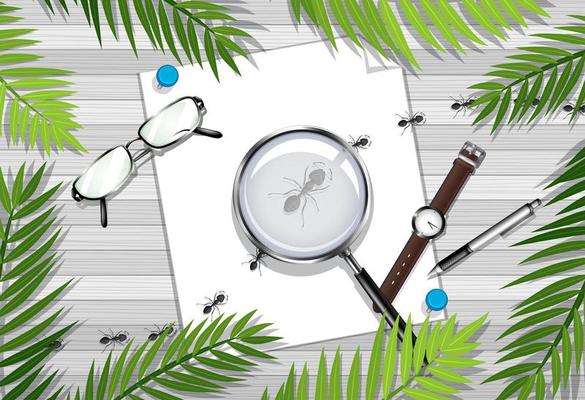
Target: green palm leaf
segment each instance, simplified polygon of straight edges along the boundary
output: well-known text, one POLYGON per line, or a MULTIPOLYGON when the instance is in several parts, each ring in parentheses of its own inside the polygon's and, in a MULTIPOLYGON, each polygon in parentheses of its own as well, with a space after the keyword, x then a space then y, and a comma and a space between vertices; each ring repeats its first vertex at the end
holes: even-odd
POLYGON ((51 249, 59 234, 55 227, 55 207, 48 207, 60 184, 42 193, 39 189, 45 173, 45 164, 32 173, 32 177, 26 178, 27 165, 22 164, 15 175, 11 186, 7 185, 8 179, 0 168, 0 201, 5 209, 0 218, 0 281, 2 288, 0 295, 0 318, 4 322, 0 327, 0 337, 13 332, 12 338, 3 341, 0 347, 0 369, 9 366, 14 369, 0 380, 0 389, 6 389, 5 399, 17 399, 27 391, 27 399, 48 398, 47 388, 54 382, 56 372, 49 374, 43 379, 38 378, 40 373, 44 368, 44 363, 53 351, 51 347, 71 330, 75 324, 68 325, 50 334, 52 326, 61 315, 63 310, 61 309, 47 317, 42 315, 51 303, 59 297, 71 282, 67 282, 41 298, 35 297, 39 287, 56 267, 55 252, 51 249))
MULTIPOLYGON (((81 152, 86 151, 82 144, 75 138, 71 132, 80 127, 71 111, 75 106, 62 100, 75 92, 66 89, 72 82, 56 78, 71 74, 70 71, 48 68, 19 66, 15 65, 36 60, 42 57, 32 54, 16 53, 21 48, 29 46, 37 42, 26 38, 32 29, 12 29, 0 29, 0 136, 4 134, 10 137, 12 145, 20 142, 25 143, 32 148, 38 145, 49 155, 52 149, 63 150, 64 145, 81 152), (7 131, 3 129, 1 117, 6 109, 10 110, 7 131), (39 128, 51 133, 42 137, 39 144, 38 133, 39 128)), ((0 1, 0 24, 7 24, 18 21, 21 17, 14 17, 10 14, 20 8, 7 6, 0 1)))
POLYGON ((487 32, 487 36, 493 35, 502 40, 506 39, 503 30, 513 29, 508 19, 521 25, 526 26, 524 16, 536 15, 547 16, 546 12, 535 2, 531 0, 514 1, 510 0, 501 1, 487 0, 462 0, 467 15, 460 14, 447 0, 420 0, 418 6, 415 2, 404 0, 394 2, 379 0, 377 8, 373 0, 365 0, 359 3, 355 0, 329 0, 329 13, 324 0, 312 1, 290 0, 292 13, 296 21, 301 22, 301 12, 304 11, 312 23, 324 32, 327 39, 336 48, 334 25, 339 26, 339 32, 347 35, 353 43, 361 47, 361 40, 367 41, 377 52, 386 57, 391 54, 398 58, 402 58, 416 68, 420 67, 415 58, 411 48, 405 39, 404 25, 411 25, 423 42, 440 51, 445 51, 445 41, 458 51, 463 52, 466 40, 485 45, 478 32, 470 27, 479 25, 487 32))
MULTIPOLYGON (((514 376, 516 379, 505 387, 498 398, 504 399, 518 393, 518 398, 528 398, 533 392, 537 399, 543 399, 548 380, 552 388, 553 398, 561 387, 566 388, 573 364, 578 373, 583 353, 583 305, 585 298, 585 276, 583 272, 584 258, 574 256, 582 253, 583 242, 573 238, 583 235, 579 227, 585 219, 585 215, 581 209, 585 204, 571 202, 572 215, 560 217, 556 220, 541 227, 535 232, 543 232, 517 244, 522 245, 565 238, 573 239, 565 242, 557 243, 535 253, 521 262, 525 268, 532 262, 554 257, 556 262, 529 272, 504 287, 509 287, 527 283, 546 278, 555 278, 570 271, 571 275, 557 279, 518 303, 511 318, 524 317, 512 325, 501 335, 500 339, 519 332, 516 338, 499 351, 506 352, 498 362, 514 360, 515 364, 491 376, 486 382, 498 381, 514 376), (561 317, 561 322, 551 322, 561 317)), ((559 193, 545 206, 554 205, 562 201, 571 201, 570 196, 576 196, 585 192, 585 175, 581 173, 583 156, 585 152, 585 148, 579 151, 567 164, 564 173, 548 186, 553 187, 564 184, 559 193)), ((551 55, 559 52, 551 51, 551 55)))
POLYGON ((492 117, 492 133, 500 126, 505 115, 509 114, 508 123, 513 122, 519 123, 525 120, 529 123, 539 117, 543 117, 556 111, 569 100, 575 107, 570 115, 570 121, 574 121, 579 114, 579 109, 585 102, 585 81, 583 71, 585 64, 585 22, 582 16, 572 16, 578 20, 574 25, 556 27, 560 30, 572 32, 571 34, 534 34, 533 36, 551 41, 549 46, 528 46, 518 48, 524 52, 507 57, 518 62, 494 65, 495 69, 484 75, 497 79, 473 85, 469 88, 483 90, 479 94, 480 98, 490 97, 490 102, 475 102, 474 105, 480 109, 474 123, 484 122, 492 117), (509 101, 511 91, 519 88, 514 104, 509 101), (567 43, 571 47, 570 51, 562 48, 567 43), (534 107, 534 100, 538 101, 534 107), (574 96, 577 100, 571 101, 574 96), (495 109, 499 112, 494 115, 495 109))
MULTIPOLYGON (((219 74, 217 59, 223 60, 236 74, 240 73, 233 55, 241 55, 245 58, 247 53, 240 43, 250 37, 249 33, 233 25, 237 19, 231 15, 228 7, 206 1, 146 0, 100 0, 107 26, 117 41, 120 35, 116 28, 115 9, 117 2, 121 23, 136 57, 138 53, 132 25, 138 22, 147 35, 153 47, 162 51, 168 50, 181 65, 185 60, 192 64, 194 59, 202 66, 201 48, 203 48, 211 69, 219 81, 219 74), (132 6, 138 21, 133 20, 132 6)), ((102 15, 98 6, 99 0, 91 0, 91 8, 84 5, 87 0, 81 2, 88 24, 92 26, 101 45, 102 41, 102 15)), ((326 27, 330 27, 329 20, 324 8, 323 0, 319 0, 316 10, 319 21, 326 27)), ((45 0, 48 5, 57 0, 45 0)), ((54 14, 55 4, 49 8, 54 14)), ((66 0, 59 0, 63 6, 66 0)), ((74 4, 78 5, 78 0, 73 0, 74 4)), ((327 28, 327 32, 333 33, 327 28)))
MULTIPOLYGON (((398 330, 396 324, 387 336, 385 331, 386 321, 382 318, 373 342, 368 370, 363 383, 361 373, 361 355, 359 347, 354 353, 347 381, 346 392, 348 400, 358 400, 360 396, 360 386, 365 387, 366 398, 395 399, 404 395, 412 399, 452 399, 460 390, 452 386, 453 383, 469 383, 468 379, 455 370, 469 368, 479 365, 481 361, 473 359, 469 354, 479 343, 470 340, 482 326, 488 315, 484 316, 456 332, 455 327, 455 319, 442 331, 440 322, 431 328, 428 318, 419 330, 417 344, 413 347, 407 344, 408 350, 399 350, 398 330), (438 360, 429 358, 429 364, 423 367, 421 357, 429 347, 435 346, 437 355, 442 356, 444 349, 458 343, 473 345, 470 349, 462 353, 460 357, 451 359, 452 366, 437 366, 438 360), (393 385, 398 352, 401 352, 400 371, 403 380, 398 380, 401 384, 393 385)), ((340 363, 342 353, 337 348, 330 371, 327 367, 325 352, 321 352, 314 399, 341 399, 340 375, 342 374, 340 363), (330 380, 326 379, 329 374, 330 380)), ((307 399, 307 369, 306 365, 297 388, 297 400, 307 399)), ((294 387, 294 365, 286 381, 274 398, 278 400, 283 399, 284 387, 294 387)), ((404 338, 410 338, 413 327, 409 317, 404 338)), ((261 396, 261 400, 270 400, 269 392, 267 388, 261 396)))
MULTIPOLYGON (((271 324, 249 324, 256 311, 252 311, 241 318, 227 332, 234 315, 226 317, 222 315, 212 321, 203 321, 194 328, 189 324, 171 341, 166 330, 153 342, 147 341, 136 347, 132 341, 126 346, 114 362, 112 352, 98 373, 95 363, 91 365, 84 390, 76 389, 84 399, 99 399, 106 398, 110 400, 139 399, 146 395, 159 399, 181 399, 170 392, 199 393, 221 393, 228 383, 243 380, 241 373, 249 372, 256 363, 251 359, 265 359, 274 357, 264 352, 242 343, 246 338, 263 337, 263 331, 271 324)), ((283 385, 283 393, 290 394, 294 383, 292 376, 286 385, 283 385)), ((281 338, 271 337, 267 344, 281 338)))

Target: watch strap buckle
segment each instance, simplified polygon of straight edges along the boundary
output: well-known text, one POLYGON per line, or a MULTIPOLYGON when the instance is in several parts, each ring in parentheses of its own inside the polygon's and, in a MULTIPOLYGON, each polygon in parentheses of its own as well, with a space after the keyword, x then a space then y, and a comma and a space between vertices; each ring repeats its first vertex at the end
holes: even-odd
POLYGON ((458 158, 472 165, 476 170, 480 166, 486 156, 486 152, 480 147, 468 141, 466 141, 462 147, 459 153, 458 158))

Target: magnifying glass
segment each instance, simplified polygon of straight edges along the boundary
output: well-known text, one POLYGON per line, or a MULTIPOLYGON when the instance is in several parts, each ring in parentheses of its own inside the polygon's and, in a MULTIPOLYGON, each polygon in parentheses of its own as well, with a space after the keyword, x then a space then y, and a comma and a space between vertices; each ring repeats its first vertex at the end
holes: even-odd
MULTIPOLYGON (((236 174, 233 192, 233 205, 237 220, 247 237, 260 253, 285 262, 306 264, 320 262, 337 256, 345 260, 351 268, 355 278, 373 302, 382 310, 389 325, 399 324, 399 335, 402 340, 406 325, 392 305, 388 302, 366 270, 360 266, 352 254, 351 247, 367 224, 371 214, 372 198, 371 184, 365 165, 350 145, 337 136, 323 129, 312 127, 298 127, 278 132, 264 138, 251 148, 244 158, 236 174)), ((413 343, 417 339, 413 333, 413 343)))

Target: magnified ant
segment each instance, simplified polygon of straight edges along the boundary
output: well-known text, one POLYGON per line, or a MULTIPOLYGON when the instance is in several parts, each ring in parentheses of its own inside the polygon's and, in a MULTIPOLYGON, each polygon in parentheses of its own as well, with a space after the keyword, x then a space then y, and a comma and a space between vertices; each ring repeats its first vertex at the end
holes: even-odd
POLYGON ((156 329, 157 330, 153 330, 147 329, 150 333, 148 337, 149 341, 155 341, 162 333, 166 333, 167 337, 173 336, 175 332, 175 323, 174 322, 170 323, 164 324, 162 328, 157 325, 154 325, 156 329))
POLYGON ((404 132, 409 126, 416 126, 424 124, 426 120, 425 113, 419 112, 412 114, 407 111, 407 117, 404 117, 398 114, 396 114, 400 119, 397 125, 403 129, 401 136, 404 132))
POLYGON ((454 102, 452 103, 450 108, 456 112, 454 116, 455 118, 459 113, 462 109, 465 116, 466 112, 466 111, 470 109, 476 99, 471 96, 465 98, 461 95, 456 98, 450 97, 454 102))
POLYGON ((199 305, 204 305, 203 314, 210 314, 211 318, 216 311, 219 312, 219 306, 226 304, 228 300, 228 296, 223 291, 219 291, 215 293, 213 300, 208 297, 204 297, 209 301, 204 304, 199 305))
POLYGON ((109 335, 100 330, 99 332, 104 336, 99 340, 99 344, 105 345, 104 350, 110 345, 114 345, 114 348, 116 343, 123 344, 127 341, 129 337, 129 333, 126 331, 120 331, 114 335, 112 330, 110 328, 110 333, 109 335))
POLYGON ((257 268, 258 270, 261 276, 262 275, 261 270, 260 268, 263 263, 262 259, 266 254, 261 251, 261 250, 257 249, 255 255, 249 254, 252 258, 247 261, 241 264, 249 264, 250 271, 255 271, 257 268))
POLYGON ((366 149, 371 146, 371 140, 369 136, 367 135, 360 135, 357 140, 355 139, 350 135, 349 136, 350 140, 348 143, 354 148, 358 150, 361 149, 366 149))
POLYGON ((332 171, 322 162, 314 162, 306 167, 304 174, 303 185, 291 178, 283 177, 284 181, 294 186, 294 188, 284 193, 269 193, 268 196, 277 196, 286 197, 283 207, 284 213, 294 213, 300 209, 301 219, 301 228, 305 226, 304 211, 309 199, 319 213, 318 203, 313 195, 324 191, 328 189, 330 185, 323 186, 326 181, 332 181, 332 171))

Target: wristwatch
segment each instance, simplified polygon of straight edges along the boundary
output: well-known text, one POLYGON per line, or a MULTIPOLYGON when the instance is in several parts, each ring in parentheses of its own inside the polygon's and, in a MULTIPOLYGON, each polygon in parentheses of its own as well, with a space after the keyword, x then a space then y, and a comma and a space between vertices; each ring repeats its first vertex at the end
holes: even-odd
MULTIPOLYGON (((381 291, 390 303, 395 299, 426 247, 429 241, 441 235, 444 231, 446 223, 445 216, 469 178, 481 164, 485 157, 485 151, 470 142, 466 142, 461 149, 442 185, 429 205, 419 208, 414 214, 412 221, 413 232, 381 286, 381 291)), ((374 305, 375 311, 380 312, 375 305, 374 305)))

